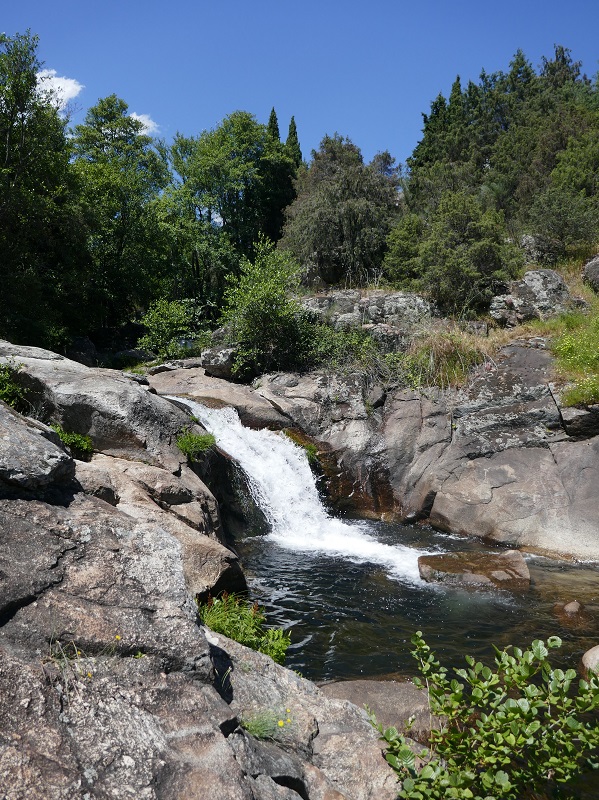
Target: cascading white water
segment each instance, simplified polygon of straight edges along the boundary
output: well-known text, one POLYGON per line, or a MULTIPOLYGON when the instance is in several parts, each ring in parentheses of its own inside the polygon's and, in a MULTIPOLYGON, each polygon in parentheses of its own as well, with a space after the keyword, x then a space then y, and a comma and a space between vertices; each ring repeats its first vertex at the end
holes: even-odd
POLYGON ((390 576, 411 582, 420 582, 417 560, 422 551, 400 545, 383 544, 367 532, 367 523, 355 522, 349 524, 330 516, 323 507, 304 451, 284 435, 267 430, 253 430, 242 426, 237 413, 233 408, 210 409, 198 403, 182 398, 172 398, 185 404, 208 431, 214 435, 220 448, 233 457, 246 474, 253 497, 265 515, 271 528, 269 538, 280 546, 293 550, 319 552, 355 561, 376 563, 385 568, 390 576))

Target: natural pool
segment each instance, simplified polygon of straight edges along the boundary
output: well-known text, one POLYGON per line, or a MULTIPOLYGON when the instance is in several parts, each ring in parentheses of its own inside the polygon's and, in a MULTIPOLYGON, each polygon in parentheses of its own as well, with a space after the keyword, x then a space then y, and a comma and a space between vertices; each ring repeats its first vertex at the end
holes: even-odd
MULTIPOLYGON (((520 594, 497 591, 463 590, 425 584, 412 569, 400 576, 375 563, 346 556, 281 547, 267 536, 248 536, 237 543, 253 594, 268 611, 269 622, 292 629, 292 646, 288 652, 287 665, 314 681, 415 675, 415 663, 410 655, 410 636, 421 629, 428 643, 438 652, 444 665, 464 666, 463 654, 470 654, 491 664, 494 644, 500 648, 512 644, 523 647, 534 639, 557 635, 563 640, 563 648, 552 656, 553 662, 576 667, 584 651, 599 642, 599 570, 596 564, 565 563, 535 556, 527 558, 533 583, 528 591, 520 594), (554 604, 576 599, 586 607, 580 618, 570 619, 557 615, 554 604)), ((418 552, 481 549, 480 543, 435 532, 429 528, 372 522, 359 522, 377 541, 391 545, 401 543, 418 552)))

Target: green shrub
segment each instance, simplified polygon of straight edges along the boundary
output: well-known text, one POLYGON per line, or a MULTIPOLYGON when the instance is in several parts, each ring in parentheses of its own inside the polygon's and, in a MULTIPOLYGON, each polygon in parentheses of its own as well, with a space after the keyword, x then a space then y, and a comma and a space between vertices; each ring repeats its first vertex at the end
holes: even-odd
POLYGON ((0 364, 0 400, 19 411, 26 411, 26 392, 18 383, 14 378, 18 373, 20 365, 6 364, 0 364))
POLYGON ((197 459, 216 444, 216 439, 211 433, 201 434, 196 434, 189 431, 186 431, 177 438, 177 446, 184 455, 192 460, 197 459))
POLYGON ((233 372, 240 378, 251 378, 266 371, 301 368, 305 361, 311 338, 308 316, 301 309, 297 302, 288 298, 288 291, 297 288, 299 268, 288 253, 275 250, 274 244, 262 237, 256 245, 256 255, 253 263, 246 259, 242 262, 240 276, 228 278, 228 287, 224 295, 225 303, 222 321, 228 328, 236 349, 233 372))
POLYGON ((156 301, 152 304, 141 320, 142 324, 146 327, 147 333, 138 340, 138 347, 151 350, 161 358, 176 358, 192 354, 208 344, 207 334, 199 329, 199 312, 193 300, 169 301, 163 298, 156 301), (193 347, 184 347, 179 343, 183 339, 197 341, 197 345, 193 347))
POLYGON ((284 709, 279 712, 268 710, 259 711, 253 714, 242 716, 240 722, 242 728, 257 739, 268 740, 279 740, 284 739, 289 730, 289 726, 294 726, 290 715, 291 709, 284 709))
POLYGON ((59 424, 51 424, 50 426, 58 435, 61 441, 71 452, 74 457, 89 457, 93 452, 93 443, 91 437, 63 430, 59 424))
POLYGON ((281 629, 264 629, 264 623, 266 618, 263 611, 258 605, 242 599, 233 594, 224 593, 220 598, 210 598, 207 603, 198 605, 200 621, 214 631, 222 634, 250 648, 269 655, 277 663, 284 663, 286 652, 290 642, 289 636, 281 629))
POLYGON ((529 649, 523 651, 515 647, 496 652, 495 671, 467 656, 468 669, 454 669, 456 678, 448 679, 448 670, 441 666, 419 631, 412 638, 413 652, 423 679, 414 682, 427 689, 431 714, 441 719, 441 728, 431 730, 427 751, 419 754, 425 764, 416 766, 416 753, 394 727, 383 730, 371 714, 371 719, 386 744, 386 759, 404 782, 399 796, 408 800, 455 798, 521 800, 566 784, 586 766, 597 768, 597 752, 599 745, 599 723, 593 714, 599 707, 599 679, 594 675, 587 680, 580 680, 575 690, 576 670, 553 669, 547 659, 548 651, 562 645, 558 637, 534 641, 529 649))

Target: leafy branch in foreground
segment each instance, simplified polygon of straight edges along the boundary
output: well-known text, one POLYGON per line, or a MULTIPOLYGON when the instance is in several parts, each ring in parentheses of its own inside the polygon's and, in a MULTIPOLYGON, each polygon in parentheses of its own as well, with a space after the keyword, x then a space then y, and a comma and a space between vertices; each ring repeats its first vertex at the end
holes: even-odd
POLYGON ((412 638, 413 652, 424 680, 416 679, 415 683, 428 691, 431 714, 441 719, 440 727, 430 731, 428 750, 418 754, 424 763, 418 768, 415 752, 395 728, 383 729, 371 714, 371 721, 386 743, 386 758, 403 782, 399 797, 411 800, 450 798, 521 800, 566 785, 585 768, 598 769, 599 723, 594 713, 599 706, 599 678, 593 674, 588 680, 580 679, 575 690, 576 670, 553 669, 547 658, 550 649, 560 648, 562 640, 552 636, 545 642, 536 639, 526 651, 513 646, 500 652, 496 647, 495 671, 467 655, 468 669, 454 669, 456 678, 450 678, 418 631, 412 638))
POLYGON ((246 646, 270 656, 276 663, 284 664, 286 652, 291 642, 290 638, 282 629, 264 628, 264 624, 266 620, 265 614, 258 604, 243 600, 234 594, 223 593, 220 598, 209 598, 207 603, 198 605, 198 611, 201 622, 214 631, 222 634, 246 646))

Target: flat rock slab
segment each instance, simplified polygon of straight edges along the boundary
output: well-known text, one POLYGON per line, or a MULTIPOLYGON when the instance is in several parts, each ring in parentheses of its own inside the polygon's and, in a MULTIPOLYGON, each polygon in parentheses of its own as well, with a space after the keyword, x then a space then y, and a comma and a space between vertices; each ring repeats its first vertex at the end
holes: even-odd
POLYGON ((517 591, 526 590, 530 584, 530 572, 522 555, 518 551, 510 550, 499 554, 485 553, 461 552, 421 556, 418 560, 419 571, 423 580, 452 585, 474 587, 493 587, 517 591))
POLYGON ((287 427, 291 424, 290 419, 275 409, 271 403, 248 386, 231 383, 220 378, 208 376, 203 368, 176 369, 149 376, 149 383, 159 395, 183 396, 210 407, 232 406, 237 410, 243 425, 257 429, 263 428, 280 429, 287 427))

